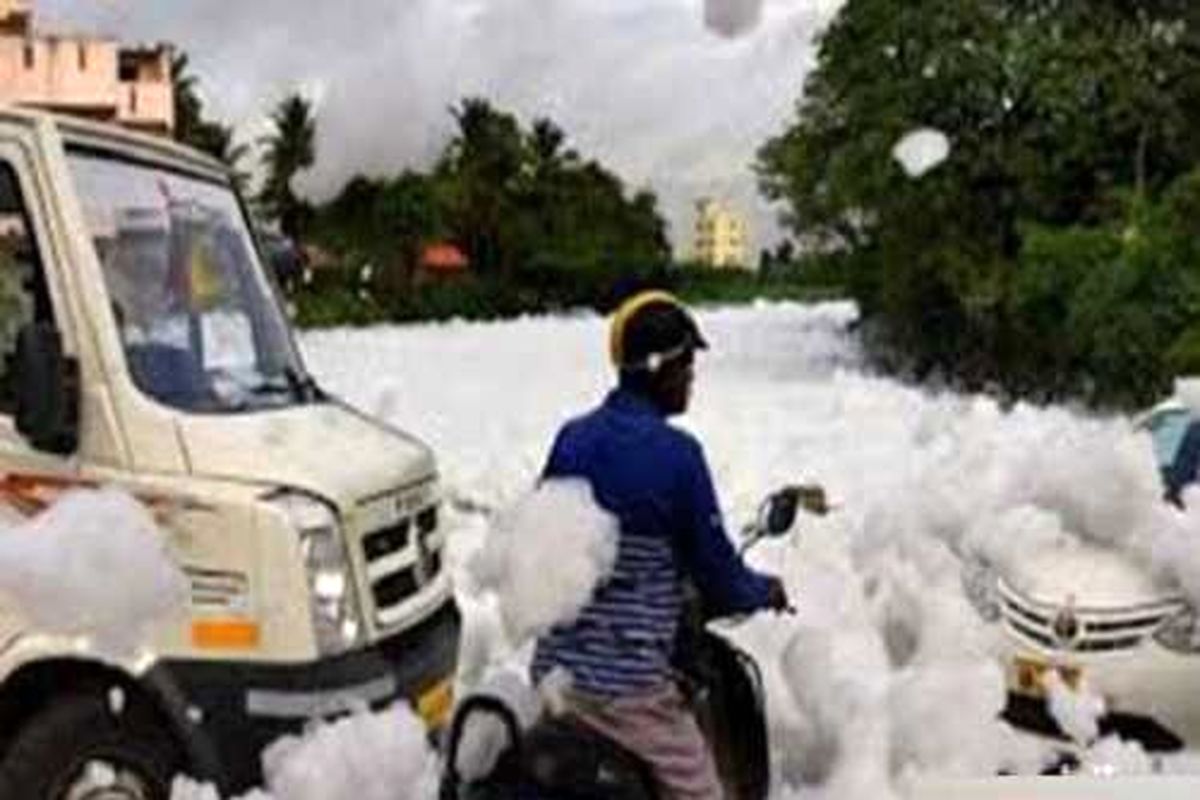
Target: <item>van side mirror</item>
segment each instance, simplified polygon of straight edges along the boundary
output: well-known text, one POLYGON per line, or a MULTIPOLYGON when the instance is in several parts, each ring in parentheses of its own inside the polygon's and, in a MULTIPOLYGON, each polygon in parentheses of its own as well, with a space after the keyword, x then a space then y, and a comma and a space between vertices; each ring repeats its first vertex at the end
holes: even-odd
POLYGON ((63 354, 60 333, 51 323, 33 322, 22 327, 18 333, 12 366, 16 408, 15 421, 17 429, 35 448, 64 456, 73 453, 78 445, 79 374, 77 361, 63 354))

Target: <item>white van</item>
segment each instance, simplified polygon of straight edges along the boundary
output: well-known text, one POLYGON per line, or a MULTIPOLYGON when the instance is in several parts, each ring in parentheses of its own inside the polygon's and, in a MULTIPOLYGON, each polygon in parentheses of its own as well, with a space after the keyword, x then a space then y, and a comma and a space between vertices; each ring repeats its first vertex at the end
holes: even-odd
MULTIPOLYGON (((165 800, 171 775, 183 771, 235 793, 259 781, 259 753, 266 744, 310 720, 409 698, 434 726, 447 711, 460 627, 442 551, 436 466, 428 447, 328 396, 309 378, 227 172, 221 164, 176 144, 120 129, 36 112, 0 109, 0 505, 29 513, 75 487, 120 486, 155 510, 192 588, 186 621, 161 626, 149 657, 128 663, 96 657, 83 642, 36 628, 15 609, 0 604, 0 796, 60 800, 89 797, 165 800), (118 710, 110 700, 115 687, 125 697, 118 710)), ((138 575, 112 575, 104 580, 137 581, 138 575)))

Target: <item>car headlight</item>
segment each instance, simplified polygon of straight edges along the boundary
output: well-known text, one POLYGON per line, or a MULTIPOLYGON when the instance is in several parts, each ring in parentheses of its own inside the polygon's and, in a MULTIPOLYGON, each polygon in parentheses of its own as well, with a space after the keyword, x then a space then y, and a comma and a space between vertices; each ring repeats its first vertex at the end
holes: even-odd
POLYGON ((1154 632, 1154 640, 1163 647, 1174 652, 1189 654, 1195 654, 1200 653, 1200 621, 1197 617, 1195 610, 1188 606, 1182 611, 1170 618, 1154 632))
POLYGON ((287 492, 273 496, 270 501, 285 513, 300 538, 300 546, 307 574, 312 622, 318 649, 322 655, 344 652, 360 642, 363 626, 350 566, 346 555, 344 539, 336 512, 327 504, 310 496, 293 492, 287 492))
POLYGON ((973 559, 964 563, 962 573, 962 584, 964 593, 972 606, 984 621, 991 623, 999 620, 1001 616, 1001 605, 997 587, 998 577, 992 566, 983 560, 973 559))

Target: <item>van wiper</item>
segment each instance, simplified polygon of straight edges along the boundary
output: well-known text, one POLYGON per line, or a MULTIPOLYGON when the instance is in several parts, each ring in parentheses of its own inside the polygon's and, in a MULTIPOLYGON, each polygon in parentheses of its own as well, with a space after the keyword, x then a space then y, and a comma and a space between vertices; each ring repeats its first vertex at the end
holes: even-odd
POLYGON ((293 392, 290 382, 282 382, 269 378, 264 378, 263 380, 251 386, 244 387, 244 390, 248 393, 256 396, 273 395, 293 392))
POLYGON ((289 366, 283 368, 280 373, 265 377, 256 384, 248 386, 243 385, 242 389, 248 394, 256 396, 271 396, 285 394, 292 396, 298 403, 308 403, 323 400, 327 397, 311 376, 301 373, 293 367, 289 366))
POLYGON ((301 373, 295 366, 288 365, 283 368, 283 376, 288 382, 290 388, 300 402, 320 402, 326 400, 328 396, 326 392, 319 387, 315 379, 307 373, 301 373))

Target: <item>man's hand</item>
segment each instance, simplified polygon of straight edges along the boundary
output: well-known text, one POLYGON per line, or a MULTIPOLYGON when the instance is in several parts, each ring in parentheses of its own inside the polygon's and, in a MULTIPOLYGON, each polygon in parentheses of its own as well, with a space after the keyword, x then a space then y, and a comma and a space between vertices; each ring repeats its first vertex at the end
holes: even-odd
POLYGON ((777 577, 772 576, 768 578, 768 594, 767 607, 772 610, 783 612, 788 611, 792 609, 786 590, 781 580, 777 577))

